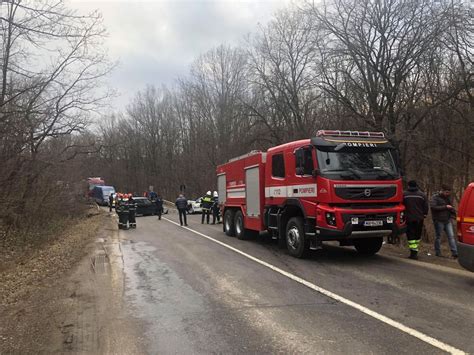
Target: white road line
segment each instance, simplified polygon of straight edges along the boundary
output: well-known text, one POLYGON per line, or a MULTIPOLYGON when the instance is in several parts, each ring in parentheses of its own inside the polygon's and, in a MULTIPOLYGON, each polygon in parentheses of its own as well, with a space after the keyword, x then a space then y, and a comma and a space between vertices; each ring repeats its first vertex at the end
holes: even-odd
MULTIPOLYGON (((326 296, 349 306, 380 321, 393 327, 416 338, 437 348, 452 354, 466 354, 465 352, 418 331, 368 308, 314 284, 308 281, 257 258, 211 237, 199 232, 188 227, 181 227, 200 236, 220 245, 233 251, 270 269, 326 296)), ((165 220, 178 226, 180 226, 178 223, 167 218, 162 218, 165 220)))

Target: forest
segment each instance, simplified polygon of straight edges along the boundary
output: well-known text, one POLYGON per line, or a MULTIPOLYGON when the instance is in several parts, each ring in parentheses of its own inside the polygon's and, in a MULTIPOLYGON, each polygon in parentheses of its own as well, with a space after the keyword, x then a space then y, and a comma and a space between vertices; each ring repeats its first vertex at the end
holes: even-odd
POLYGON ((11 0, 1 2, 0 119, 0 239, 6 239, 8 234, 22 228, 30 228, 80 213, 84 180, 90 176, 99 176, 119 191, 143 193, 150 185, 165 198, 174 199, 184 183, 188 197, 197 197, 216 187, 215 167, 229 159, 255 149, 261 150, 293 140, 312 137, 321 129, 382 131, 399 151, 405 180, 415 179, 429 195, 444 183, 452 186, 456 198, 474 177, 474 57, 474 33, 473 10, 463 1, 363 0, 337 0, 297 3, 276 13, 271 20, 244 38, 240 47, 224 43, 197 56, 184 77, 177 77, 174 86, 164 86, 158 77, 150 79, 121 112, 113 111, 107 104, 112 94, 103 83, 117 63, 107 56, 104 40, 106 33, 100 12, 82 16, 61 1, 30 1, 11 0))

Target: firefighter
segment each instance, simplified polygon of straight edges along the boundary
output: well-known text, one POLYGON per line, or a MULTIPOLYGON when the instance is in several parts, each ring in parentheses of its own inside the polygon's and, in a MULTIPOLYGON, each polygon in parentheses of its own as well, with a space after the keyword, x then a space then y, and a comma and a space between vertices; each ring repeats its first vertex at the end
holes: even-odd
POLYGON ((163 201, 160 195, 157 195, 155 202, 156 208, 156 212, 158 216, 158 220, 161 220, 161 218, 163 211, 163 201))
POLYGON ((118 228, 121 229, 122 229, 122 227, 121 220, 122 222, 121 215, 121 206, 120 208, 121 193, 116 193, 116 197, 115 195, 116 201, 115 210, 117 214, 118 218, 118 228))
POLYGON ((217 223, 220 223, 220 215, 219 206, 218 195, 217 191, 214 191, 213 194, 213 199, 212 210, 213 220, 212 224, 215 224, 217 219, 217 223))
POLYGON ((418 253, 423 227, 423 223, 429 211, 429 207, 428 200, 425 194, 419 189, 416 181, 412 180, 408 182, 408 189, 404 193, 404 197, 403 201, 406 209, 405 211, 407 224, 407 229, 406 233, 407 237, 408 245, 410 252, 409 259, 418 259, 418 253))
POLYGON ((129 194, 128 203, 127 202, 129 213, 128 217, 129 221, 130 228, 136 228, 136 213, 137 205, 133 198, 132 194, 129 194))
POLYGON ((213 202, 211 191, 207 191, 206 195, 202 198, 201 202, 202 212, 202 222, 200 223, 204 224, 205 217, 206 217, 207 223, 208 225, 210 221, 210 214, 213 202))
POLYGON ((116 210, 119 217, 119 220, 118 225, 119 229, 123 229, 127 230, 128 228, 128 206, 126 202, 126 199, 124 194, 118 194, 117 197, 116 206, 116 210))

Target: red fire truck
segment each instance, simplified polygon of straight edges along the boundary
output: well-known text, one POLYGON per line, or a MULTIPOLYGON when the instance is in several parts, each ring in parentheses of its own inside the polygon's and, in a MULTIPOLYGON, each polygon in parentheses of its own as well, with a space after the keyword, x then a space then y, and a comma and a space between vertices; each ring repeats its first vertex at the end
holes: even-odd
POLYGON ((319 249, 323 241, 337 241, 343 246, 353 245, 360 254, 376 254, 381 248, 384 236, 401 234, 406 229, 404 215, 402 184, 396 151, 381 132, 333 131, 324 130, 318 132, 315 138, 296 141, 271 148, 267 152, 253 151, 217 167, 217 180, 224 232, 228 235, 243 239, 252 234, 267 231, 282 244, 286 246, 290 255, 301 258, 311 249, 319 249))

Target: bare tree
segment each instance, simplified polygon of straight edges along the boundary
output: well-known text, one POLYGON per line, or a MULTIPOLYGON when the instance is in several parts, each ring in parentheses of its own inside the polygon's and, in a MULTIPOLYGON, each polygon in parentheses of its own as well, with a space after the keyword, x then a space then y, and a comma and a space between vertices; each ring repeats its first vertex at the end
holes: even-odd
POLYGON ((267 26, 260 29, 259 33, 251 39, 249 48, 250 66, 252 74, 251 81, 253 88, 253 100, 250 104, 253 113, 265 127, 271 137, 273 143, 280 143, 290 138, 307 136, 315 125, 317 105, 320 97, 315 80, 314 63, 318 61, 318 54, 315 50, 312 40, 316 30, 310 18, 305 13, 295 10, 280 11, 273 20, 267 26))
POLYGON ((320 85, 326 92, 345 105, 367 125, 378 130, 385 130, 392 139, 396 137, 398 126, 405 110, 416 103, 418 93, 415 89, 427 58, 437 48, 438 39, 447 28, 446 10, 428 2, 419 2, 406 0, 398 1, 391 0, 375 1, 335 0, 320 8, 315 5, 310 6, 308 10, 319 24, 324 36, 319 35, 315 41, 321 54, 319 69, 320 77, 320 85))
MULTIPOLYGON (((0 177, 3 186, 15 186, 15 195, 20 199, 13 202, 15 213, 21 215, 25 211, 27 198, 34 190, 34 185, 56 156, 43 156, 42 147, 51 140, 85 130, 90 114, 99 108, 108 96, 107 92, 99 90, 102 78, 109 73, 112 67, 103 48, 102 43, 105 33, 100 15, 96 12, 86 15, 80 15, 66 7, 62 1, 33 1, 9 0, 0 2, 1 16, 0 35, 2 39, 1 55, 0 106, 0 155, 8 170, 4 170, 0 177)), ((12 196, 12 189, 1 189, 2 196, 12 196)))

